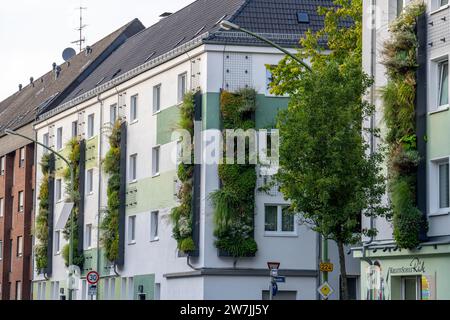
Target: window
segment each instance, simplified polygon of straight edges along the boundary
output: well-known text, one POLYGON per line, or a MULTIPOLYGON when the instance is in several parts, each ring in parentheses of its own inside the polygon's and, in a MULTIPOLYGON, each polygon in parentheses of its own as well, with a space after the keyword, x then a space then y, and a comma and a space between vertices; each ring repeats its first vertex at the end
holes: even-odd
POLYGON ((94 136, 94 114, 90 114, 88 117, 88 138, 90 138, 94 136))
POLYGON ((138 97, 139 96, 135 95, 130 98, 130 121, 132 122, 136 120, 137 120, 138 114, 138 107, 137 103, 138 101, 138 97))
POLYGON ((265 232, 270 234, 273 233, 279 233, 294 234, 296 231, 295 223, 294 214, 290 213, 287 206, 275 205, 265 205, 265 232))
POLYGON ((400 15, 403 10, 403 9, 405 5, 404 1, 406 0, 397 0, 397 18, 400 15))
POLYGON ((3 157, 0 157, 0 175, 4 175, 5 173, 5 156, 1 156, 3 157))
MULTIPOLYGON (((358 300, 357 294, 358 290, 358 278, 355 276, 347 276, 347 280, 348 296, 348 300, 358 300)), ((339 282, 340 288, 340 292, 342 295, 342 279, 340 276, 340 284, 339 282)))
POLYGON ((72 124, 72 138, 74 138, 78 136, 78 121, 73 121, 72 124))
POLYGON ((415 277, 411 276, 413 277, 402 277, 401 282, 402 280, 402 300, 420 300, 420 284, 419 277, 415 277))
POLYGON ((59 230, 54 232, 54 250, 55 254, 59 254, 60 252, 60 236, 61 234, 59 230))
POLYGON ((114 104, 110 106, 110 122, 113 126, 114 125, 117 119, 117 104, 114 104))
POLYGON ((155 113, 159 111, 160 111, 161 103, 161 85, 156 85, 158 86, 153 87, 153 112, 155 113))
POLYGON ((85 238, 86 246, 88 249, 92 247, 92 224, 87 224, 86 227, 85 238))
POLYGON ((3 242, 4 241, 0 240, 0 262, 3 258, 3 242))
POLYGON ((86 186, 87 194, 92 194, 93 192, 93 169, 91 169, 87 171, 86 182, 86 186))
MULTIPOLYGON (((43 142, 42 140, 43 145, 49 147, 49 134, 47 133, 43 135, 43 142)), ((48 150, 44 148, 43 152, 45 155, 48 151, 48 150)))
POLYGON ((56 201, 61 201, 62 197, 62 183, 61 179, 57 179, 55 182, 55 195, 56 201))
POLYGON ((178 76, 178 102, 182 102, 186 93, 187 89, 187 73, 183 73, 178 76))
POLYGON ((448 105, 448 86, 449 88, 448 79, 448 60, 444 60, 446 61, 439 62, 438 67, 439 78, 438 91, 438 105, 441 106, 448 105))
POLYGON ((135 228, 136 216, 130 216, 128 220, 128 240, 130 244, 132 244, 136 242, 135 233, 135 228))
POLYGON ((16 251, 17 257, 22 257, 23 255, 23 238, 22 236, 18 236, 17 239, 17 253, 16 251))
POLYGON ((62 140, 63 128, 61 127, 57 129, 57 148, 58 150, 62 149, 62 140))
POLYGON ((448 163, 443 163, 439 164, 439 208, 446 208, 450 207, 449 198, 450 194, 449 185, 449 163, 447 162, 448 163))
POLYGON ((17 300, 21 300, 22 298, 22 282, 20 281, 16 281, 15 289, 16 289, 15 295, 15 299, 17 300))
POLYGON ((446 5, 450 2, 447 0, 440 0, 440 5, 441 7, 446 5))
POLYGON ((57 281, 53 281, 55 282, 51 282, 51 296, 52 300, 59 300, 59 282, 57 281))
POLYGON ((159 174, 160 166, 159 168, 160 160, 160 147, 155 147, 154 149, 153 147, 152 158, 152 172, 153 176, 157 175, 159 174))
POLYGON ((157 211, 153 211, 155 212, 151 212, 150 238, 151 241, 155 241, 159 240, 158 231, 159 216, 159 212, 157 211))
POLYGON ((129 175, 129 181, 132 182, 136 181, 137 177, 137 154, 135 154, 130 156, 130 160, 129 175))
POLYGON ((24 210, 24 195, 23 191, 19 191, 18 196, 18 208, 19 212, 23 212, 24 210))
POLYGON ((0 198, 0 218, 4 216, 4 198, 0 198))
POLYGON ((24 167, 25 161, 25 149, 23 146, 19 151, 20 155, 19 162, 19 167, 24 167))

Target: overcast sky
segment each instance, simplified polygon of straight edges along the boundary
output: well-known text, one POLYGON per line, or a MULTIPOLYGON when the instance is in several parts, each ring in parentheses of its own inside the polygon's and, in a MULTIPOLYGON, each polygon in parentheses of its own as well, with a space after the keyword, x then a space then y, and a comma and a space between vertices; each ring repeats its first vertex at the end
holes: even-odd
POLYGON ((83 12, 84 22, 87 26, 84 31, 87 45, 94 43, 133 19, 138 18, 147 27, 157 22, 161 13, 166 12, 174 12, 193 2, 194 0, 71 0, 4 0, 0 4, 0 102, 18 90, 19 83, 27 85, 31 76, 36 79, 50 70, 53 62, 62 63, 62 51, 69 46, 76 47, 70 42, 79 39, 77 28, 79 24, 79 10, 75 9, 81 5, 88 8, 83 12))

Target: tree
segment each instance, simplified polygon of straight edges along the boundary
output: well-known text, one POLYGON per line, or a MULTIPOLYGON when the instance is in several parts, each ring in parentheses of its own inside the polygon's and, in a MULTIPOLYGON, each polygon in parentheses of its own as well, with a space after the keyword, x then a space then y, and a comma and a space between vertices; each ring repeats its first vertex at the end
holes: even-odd
POLYGON ((390 211, 383 203, 382 198, 385 193, 385 178, 382 173, 382 154, 378 152, 372 154, 368 152, 369 146, 362 133, 369 130, 363 127, 364 119, 371 116, 375 107, 362 99, 373 82, 362 70, 361 49, 362 1, 335 0, 336 7, 319 9, 319 13, 326 16, 324 28, 316 33, 308 32, 305 38, 301 40, 301 48, 298 53, 299 58, 311 58, 311 72, 305 69, 288 58, 283 59, 278 66, 272 68, 273 79, 272 92, 279 94, 289 94, 291 97, 288 109, 279 114, 277 126, 280 131, 280 169, 276 177, 286 198, 291 200, 291 211, 301 213, 302 221, 327 239, 334 240, 338 246, 343 299, 348 299, 344 246, 360 241, 362 234, 373 234, 376 230, 361 230, 360 225, 361 214, 368 216, 387 216, 390 211), (323 44, 333 51, 329 54, 325 54, 323 44))

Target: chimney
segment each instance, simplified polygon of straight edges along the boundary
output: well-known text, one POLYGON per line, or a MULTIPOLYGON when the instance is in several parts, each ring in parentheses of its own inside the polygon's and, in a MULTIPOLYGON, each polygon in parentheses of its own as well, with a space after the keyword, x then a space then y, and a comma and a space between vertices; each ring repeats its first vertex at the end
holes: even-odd
POLYGON ((19 93, 21 91, 23 86, 21 85, 23 84, 19 84, 19 93))
POLYGON ((59 76, 61 71, 61 67, 59 66, 57 66, 54 71, 55 76, 55 80, 58 79, 59 76))
POLYGON ((30 83, 34 88, 34 78, 32 77, 30 77, 30 83))
POLYGON ((92 53, 92 49, 91 46, 86 46, 85 51, 85 55, 87 56, 92 53))
POLYGON ((57 64, 54 62, 52 65, 52 70, 55 71, 56 69, 57 64))

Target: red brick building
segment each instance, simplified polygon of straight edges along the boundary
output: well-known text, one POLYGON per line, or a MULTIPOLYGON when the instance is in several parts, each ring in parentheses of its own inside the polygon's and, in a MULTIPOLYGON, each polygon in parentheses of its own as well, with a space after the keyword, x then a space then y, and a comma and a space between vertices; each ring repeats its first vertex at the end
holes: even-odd
POLYGON ((129 23, 60 65, 53 64, 51 71, 37 79, 30 78, 29 84, 24 87, 19 84, 19 91, 0 103, 0 300, 27 300, 31 298, 31 283, 33 272, 33 231, 35 213, 33 209, 35 186, 35 171, 38 166, 35 162, 35 146, 27 140, 16 136, 9 136, 4 134, 4 129, 11 129, 34 139, 33 123, 37 112, 52 108, 57 105, 74 90, 80 82, 92 72, 128 38, 145 28, 137 18, 129 23))

